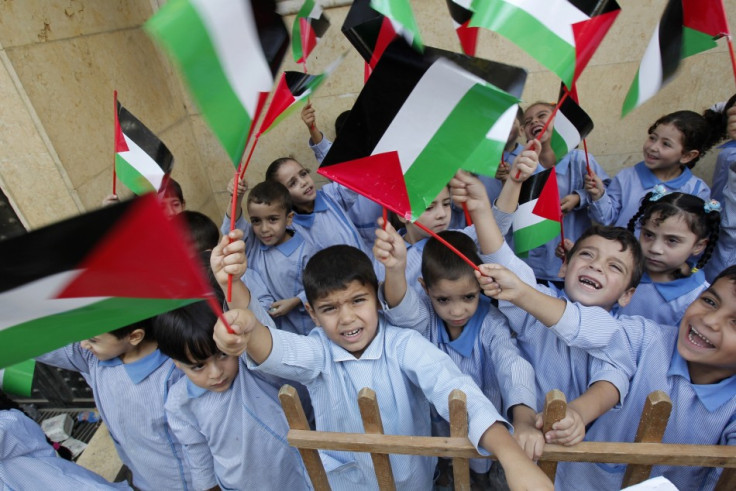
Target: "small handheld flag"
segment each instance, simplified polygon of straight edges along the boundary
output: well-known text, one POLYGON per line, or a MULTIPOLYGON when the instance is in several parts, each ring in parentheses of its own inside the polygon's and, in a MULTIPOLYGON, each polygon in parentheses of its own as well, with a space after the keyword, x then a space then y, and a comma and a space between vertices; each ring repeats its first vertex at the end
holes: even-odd
POLYGON ((371 7, 388 18, 391 22, 397 34, 403 37, 407 43, 419 51, 423 50, 424 46, 415 17, 412 11, 411 6, 408 0, 371 0, 371 7))
POLYGON ((375 67, 378 61, 387 47, 397 36, 396 31, 388 18, 371 8, 370 0, 354 0, 346 17, 341 29, 343 33, 365 61, 366 65, 366 77, 375 67))
POLYGON ((468 27, 473 14, 470 8, 471 0, 446 0, 449 11, 462 49, 465 54, 471 56, 475 56, 477 44, 478 27, 468 27))
POLYGON ((307 58, 328 29, 330 25, 329 19, 325 16, 321 7, 315 0, 305 0, 295 18, 292 29, 292 52, 295 63, 306 63, 307 58))
POLYGON ((532 176, 523 183, 519 199, 519 206, 513 217, 513 234, 514 246, 516 254, 523 258, 531 250, 546 243, 560 235, 562 217, 555 169, 553 167, 532 176))

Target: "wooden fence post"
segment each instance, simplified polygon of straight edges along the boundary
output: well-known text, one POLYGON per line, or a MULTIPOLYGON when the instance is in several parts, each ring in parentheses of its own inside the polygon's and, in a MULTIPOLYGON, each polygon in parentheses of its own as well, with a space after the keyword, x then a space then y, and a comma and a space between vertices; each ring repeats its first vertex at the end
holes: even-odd
MULTIPOLYGON (((358 401, 365 433, 370 434, 383 434, 384 432, 381 418, 375 392, 371 389, 366 387, 360 390, 358 397, 358 401)), ((380 490, 385 491, 395 491, 396 487, 388 454, 370 453, 373 463, 376 476, 380 490)))
MULTIPOLYGON (((468 438, 468 418, 466 402, 466 396, 462 391, 455 389, 449 394, 450 428, 450 433, 451 437, 468 438)), ((455 491, 470 491, 469 459, 465 458, 455 457, 452 460, 453 475, 455 486, 455 491)))
MULTIPOLYGON (((559 390, 553 389, 546 394, 543 418, 543 435, 552 430, 552 425, 565 417, 567 404, 565 395, 559 390)), ((540 460, 538 465, 554 484, 557 462, 554 461, 540 460)))
POLYGON ((736 488, 736 469, 732 468, 724 468, 718 481, 714 489, 716 491, 730 491, 736 488))
MULTIPOLYGON (((662 391, 655 391, 647 396, 642 413, 636 435, 634 441, 636 443, 660 443, 664 434, 672 408, 672 403, 667 394, 662 391)), ((648 479, 653 465, 641 465, 631 464, 627 466, 622 483, 622 487, 628 487, 648 479)))
MULTIPOLYGON (((304 411, 295 388, 289 385, 283 385, 279 392, 279 398, 290 428, 297 430, 310 430, 304 411)), ((317 450, 298 448, 315 491, 330 491, 330 487, 322 461, 317 450)))

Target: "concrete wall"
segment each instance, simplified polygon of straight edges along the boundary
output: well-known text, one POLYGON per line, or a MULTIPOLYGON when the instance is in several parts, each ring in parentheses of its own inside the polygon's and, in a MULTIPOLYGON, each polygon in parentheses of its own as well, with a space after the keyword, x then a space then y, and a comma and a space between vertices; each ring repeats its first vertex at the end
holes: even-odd
MULTIPOLYGON (((189 208, 204 212, 218 222, 226 206, 225 186, 234 169, 186 94, 178 75, 140 26, 165 0, 6 0, 0 3, 0 84, 0 184, 26 227, 34 228, 96 207, 111 190, 113 147, 112 92, 117 88, 120 101, 165 141, 177 159, 173 176, 182 183, 189 208)), ((665 5, 666 0, 618 0, 624 9, 579 81, 578 90, 582 105, 597 125, 587 142, 590 150, 610 174, 639 161, 647 127, 662 114, 683 108, 699 111, 732 95, 736 89, 725 40, 720 40, 718 48, 685 60, 676 79, 653 99, 623 119, 619 119, 621 104, 649 39, 665 5)), ((343 63, 312 100, 318 111, 318 123, 328 137, 334 138, 333 118, 353 104, 362 86, 363 62, 339 30, 349 7, 339 6, 326 9, 333 26, 308 61, 309 72, 319 73, 342 52, 349 52, 343 63)), ((522 100, 527 103, 540 99, 554 100, 559 87, 559 79, 505 39, 487 31, 480 32, 478 56, 523 66, 530 72, 522 100)), ((251 183, 260 181, 269 162, 279 156, 292 155, 308 166, 317 167, 306 143, 307 131, 297 114, 261 138, 246 176, 251 183)), ((411 0, 425 43, 447 49, 460 50, 444 0, 411 0)), ((694 172, 709 181, 714 161, 713 153, 698 164, 694 172)), ((293 14, 302 1, 282 1, 280 8, 293 14)), ((736 2, 726 1, 727 16, 736 23, 736 2)), ((300 70, 289 54, 282 67, 287 70, 300 70)), ((323 0, 323 6, 346 5, 342 0, 323 0)), ((289 30, 294 15, 285 15, 289 30)))

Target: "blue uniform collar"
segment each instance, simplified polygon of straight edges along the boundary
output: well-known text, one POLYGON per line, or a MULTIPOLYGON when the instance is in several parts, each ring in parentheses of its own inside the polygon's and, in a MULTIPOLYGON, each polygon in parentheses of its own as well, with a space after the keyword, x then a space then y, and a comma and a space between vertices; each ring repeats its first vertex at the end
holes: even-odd
POLYGON ((686 361, 680 355, 677 349, 677 343, 675 342, 669 370, 667 376, 679 376, 685 378, 691 385, 701 403, 704 405, 709 412, 713 412, 727 402, 731 400, 736 392, 736 374, 717 383, 701 385, 692 383, 686 361))
POLYGON ((665 300, 669 302, 679 297, 696 289, 701 285, 705 284, 706 280, 704 272, 701 270, 687 277, 678 279, 664 283, 653 283, 649 275, 645 271, 640 282, 645 283, 652 283, 654 287, 665 300))
POLYGON ((523 146, 521 144, 517 143, 515 147, 510 151, 504 151, 503 154, 503 160, 507 162, 512 162, 514 158, 518 156, 521 152, 523 150, 523 146))
POLYGON ((313 212, 307 214, 295 213, 293 218, 293 222, 302 226, 309 228, 313 225, 316 213, 323 212, 327 210, 327 204, 321 190, 316 193, 313 212))
POLYGON ((731 140, 718 147, 719 149, 728 148, 732 148, 736 147, 736 140, 731 140))
POLYGON ((442 320, 438 316, 440 342, 451 347, 465 358, 471 357, 473 349, 476 343, 480 330, 489 310, 490 300, 481 294, 479 301, 478 308, 474 314, 464 327, 459 337, 455 340, 451 340, 442 320))
POLYGON ((668 181, 661 181, 648 169, 643 161, 636 164, 634 168, 642 184, 645 189, 650 189, 659 184, 663 184, 670 190, 678 190, 684 186, 693 176, 689 168, 685 167, 680 176, 677 177, 668 181))
POLYGON ((169 359, 157 349, 155 351, 138 360, 130 363, 125 363, 118 357, 108 360, 100 361, 99 364, 106 367, 112 367, 122 365, 130 379, 135 385, 141 382, 169 359))
MULTIPOLYGON (((383 317, 379 314, 379 322, 376 334, 374 338, 364 351, 359 360, 373 360, 380 359, 383 355, 383 347, 384 343, 386 326, 383 317)), ((333 358, 334 362, 355 361, 356 357, 351 353, 340 346, 336 343, 330 340, 330 348, 333 358)))
POLYGON ((290 238, 281 244, 274 246, 270 246, 260 243, 260 249, 265 251, 269 249, 274 248, 286 256, 289 256, 301 246, 305 242, 302 236, 298 234, 298 232, 292 230, 288 230, 287 234, 291 233, 292 235, 290 238))
POLYGON ((207 392, 210 392, 206 389, 195 385, 188 377, 186 380, 187 391, 187 395, 189 399, 193 399, 197 398, 201 396, 207 392))

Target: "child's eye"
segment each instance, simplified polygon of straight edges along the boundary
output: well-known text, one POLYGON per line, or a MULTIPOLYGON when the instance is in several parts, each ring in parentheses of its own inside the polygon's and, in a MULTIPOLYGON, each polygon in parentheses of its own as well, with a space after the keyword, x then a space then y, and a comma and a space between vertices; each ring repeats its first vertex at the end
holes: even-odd
POLYGON ((442 202, 442 206, 447 207, 451 206, 451 201, 452 200, 448 199, 442 202))
POLYGON ((328 313, 332 312, 336 310, 334 306, 324 306, 319 309, 321 313, 328 313))
POLYGON ((473 293, 475 294, 468 294, 464 296, 464 300, 467 301, 472 301, 476 299, 477 295, 477 293, 473 293))
POLYGON ((309 174, 309 170, 305 169, 303 169, 299 172, 298 176, 303 178, 307 176, 309 174))
POLYGON ((588 251, 580 251, 579 254, 580 256, 585 257, 592 257, 592 253, 591 253, 588 251))
POLYGON ((191 371, 197 372, 201 371, 204 367, 204 365, 202 364, 198 364, 196 365, 192 365, 190 368, 191 371))
POLYGON ((449 300, 447 297, 437 297, 436 300, 438 303, 443 305, 450 301, 449 300))
POLYGON ((217 356, 218 359, 223 360, 221 359, 226 359, 229 355, 225 354, 227 353, 219 352, 217 356))
POLYGON ((612 264, 611 267, 613 270, 620 273, 623 272, 623 271, 622 267, 616 264, 612 264))
POLYGON ((715 301, 711 298, 707 296, 702 296, 701 299, 703 302, 712 307, 716 307, 717 306, 715 301))

